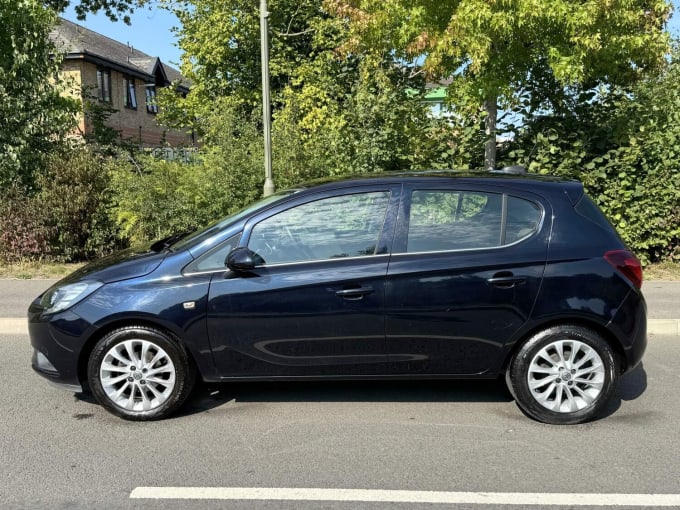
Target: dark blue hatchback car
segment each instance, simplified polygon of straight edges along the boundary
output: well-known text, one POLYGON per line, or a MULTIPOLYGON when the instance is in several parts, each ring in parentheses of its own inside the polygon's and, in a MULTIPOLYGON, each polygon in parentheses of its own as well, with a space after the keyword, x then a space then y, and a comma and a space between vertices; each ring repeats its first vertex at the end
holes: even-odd
POLYGON ((147 420, 164 417, 180 408, 199 376, 204 381, 360 378, 504 378, 522 411, 537 420, 558 424, 580 423, 596 416, 611 395, 618 376, 638 365, 646 346, 646 306, 641 291, 641 266, 578 182, 542 176, 435 172, 391 175, 328 182, 279 193, 191 235, 163 240, 143 249, 125 251, 85 266, 49 289, 29 306, 29 329, 34 352, 32 364, 37 373, 76 391, 89 390, 106 409, 126 419, 147 420))

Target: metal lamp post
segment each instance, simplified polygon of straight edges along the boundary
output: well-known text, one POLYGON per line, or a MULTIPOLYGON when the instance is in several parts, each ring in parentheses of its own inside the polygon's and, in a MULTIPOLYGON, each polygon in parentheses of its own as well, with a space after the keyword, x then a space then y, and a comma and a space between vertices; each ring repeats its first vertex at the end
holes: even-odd
POLYGON ((265 172, 264 195, 266 197, 274 194, 274 184, 272 174, 271 128, 271 112, 270 97, 269 74, 269 49, 268 26, 268 19, 267 0, 260 0, 260 18, 261 40, 261 57, 262 79, 263 122, 264 130, 264 152, 265 172))

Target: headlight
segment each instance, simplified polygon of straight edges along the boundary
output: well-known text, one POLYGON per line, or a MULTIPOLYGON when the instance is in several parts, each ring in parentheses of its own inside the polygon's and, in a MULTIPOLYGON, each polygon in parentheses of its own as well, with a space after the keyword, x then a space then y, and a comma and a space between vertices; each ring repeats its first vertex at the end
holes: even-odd
POLYGON ((103 285, 102 282, 91 280, 55 287, 48 290, 42 297, 40 303, 46 314, 53 314, 65 310, 91 294, 103 285))

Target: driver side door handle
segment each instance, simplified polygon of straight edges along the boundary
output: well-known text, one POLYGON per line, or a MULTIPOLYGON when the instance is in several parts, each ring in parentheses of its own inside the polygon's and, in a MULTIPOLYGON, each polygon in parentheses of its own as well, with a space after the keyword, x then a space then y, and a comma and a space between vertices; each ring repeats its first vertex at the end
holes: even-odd
POLYGON ((494 274, 495 275, 487 280, 487 283, 494 286, 501 288, 512 288, 517 285, 521 285, 526 283, 526 277, 516 276, 511 272, 501 272, 494 274))
POLYGON ((360 300, 366 295, 370 294, 374 292, 373 288, 369 286, 359 286, 355 287, 343 289, 336 292, 336 296, 341 297, 347 300, 360 300))

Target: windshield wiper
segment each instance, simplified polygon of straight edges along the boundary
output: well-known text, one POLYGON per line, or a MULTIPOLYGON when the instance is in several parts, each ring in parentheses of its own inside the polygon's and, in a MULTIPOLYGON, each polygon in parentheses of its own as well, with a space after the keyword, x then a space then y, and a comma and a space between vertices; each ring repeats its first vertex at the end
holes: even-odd
POLYGON ((150 246, 150 250, 156 252, 160 252, 170 247, 170 246, 191 233, 190 231, 186 231, 181 233, 175 234, 162 239, 155 242, 150 246))

